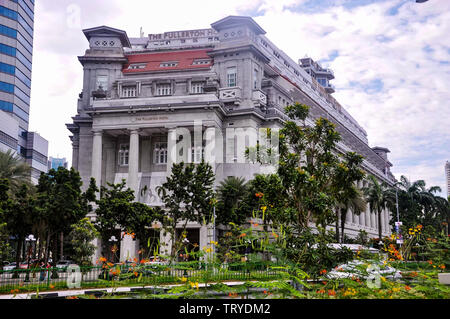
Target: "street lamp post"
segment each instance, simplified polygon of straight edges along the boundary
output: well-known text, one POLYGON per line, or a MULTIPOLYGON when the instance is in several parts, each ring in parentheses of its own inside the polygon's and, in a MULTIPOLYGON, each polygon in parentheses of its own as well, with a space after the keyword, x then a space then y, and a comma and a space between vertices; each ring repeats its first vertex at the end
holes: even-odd
POLYGON ((27 268, 26 277, 24 281, 27 282, 29 282, 29 277, 30 263, 30 259, 32 252, 32 243, 36 241, 36 238, 33 236, 35 235, 30 234, 25 240, 27 244, 27 268))

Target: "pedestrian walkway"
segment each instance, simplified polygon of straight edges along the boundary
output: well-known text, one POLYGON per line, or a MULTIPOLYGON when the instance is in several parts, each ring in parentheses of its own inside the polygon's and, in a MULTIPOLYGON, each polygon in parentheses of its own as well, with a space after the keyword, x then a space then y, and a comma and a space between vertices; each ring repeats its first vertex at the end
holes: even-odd
MULTIPOLYGON (((173 288, 179 286, 183 286, 181 284, 171 285, 149 286, 120 287, 97 288, 91 289, 76 289, 70 290, 52 291, 48 291, 37 294, 36 292, 31 292, 20 294, 16 294, 0 295, 0 299, 20 300, 27 299, 32 299, 39 295, 39 297, 47 299, 48 298, 64 298, 83 295, 95 295, 116 293, 137 292, 145 290, 161 290, 167 291, 173 288)), ((244 281, 237 281, 235 282, 220 282, 222 283, 231 286, 241 285, 245 283, 244 281)), ((199 288, 203 288, 207 285, 218 284, 213 282, 206 284, 199 283, 199 288)))

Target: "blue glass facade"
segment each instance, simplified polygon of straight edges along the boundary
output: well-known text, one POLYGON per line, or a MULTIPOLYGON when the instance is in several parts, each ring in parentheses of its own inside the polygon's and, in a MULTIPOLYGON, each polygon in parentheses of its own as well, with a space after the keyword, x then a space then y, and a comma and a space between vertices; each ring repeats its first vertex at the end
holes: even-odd
POLYGON ((34 0, 10 0, 8 1, 3 1, 0 7, 0 56, 5 54, 8 58, 1 59, 0 66, 0 73, 5 73, 16 78, 10 81, 7 77, 0 81, 0 110, 12 113, 25 122, 28 127, 29 115, 32 64, 33 42, 34 0), (15 45, 11 40, 16 40, 15 45))

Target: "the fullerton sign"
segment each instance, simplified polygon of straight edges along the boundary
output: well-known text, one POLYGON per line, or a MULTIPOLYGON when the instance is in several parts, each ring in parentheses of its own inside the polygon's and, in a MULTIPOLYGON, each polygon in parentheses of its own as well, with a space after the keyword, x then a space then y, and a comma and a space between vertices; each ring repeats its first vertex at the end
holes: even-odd
POLYGON ((149 34, 149 40, 152 41, 156 40, 177 39, 183 39, 201 37, 209 37, 214 36, 218 34, 214 29, 200 29, 196 30, 188 30, 180 31, 168 32, 157 34, 149 34))

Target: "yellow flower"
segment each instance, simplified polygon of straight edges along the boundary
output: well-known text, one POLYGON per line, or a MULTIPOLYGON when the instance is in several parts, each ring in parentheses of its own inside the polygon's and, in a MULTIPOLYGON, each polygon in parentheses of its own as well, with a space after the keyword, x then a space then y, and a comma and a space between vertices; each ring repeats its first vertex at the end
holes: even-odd
POLYGON ((267 206, 262 206, 261 209, 263 212, 264 214, 267 209, 267 206))
POLYGON ((191 287, 192 288, 196 288, 198 291, 199 287, 199 283, 197 282, 189 282, 189 283, 191 287))
POLYGON ((380 276, 380 279, 385 282, 386 282, 386 278, 382 276, 380 276))
POLYGON ((182 277, 181 280, 182 282, 186 282, 187 280, 187 278, 186 277, 182 277))
POLYGON ((399 292, 401 289, 398 287, 393 287, 392 290, 394 292, 399 292))

